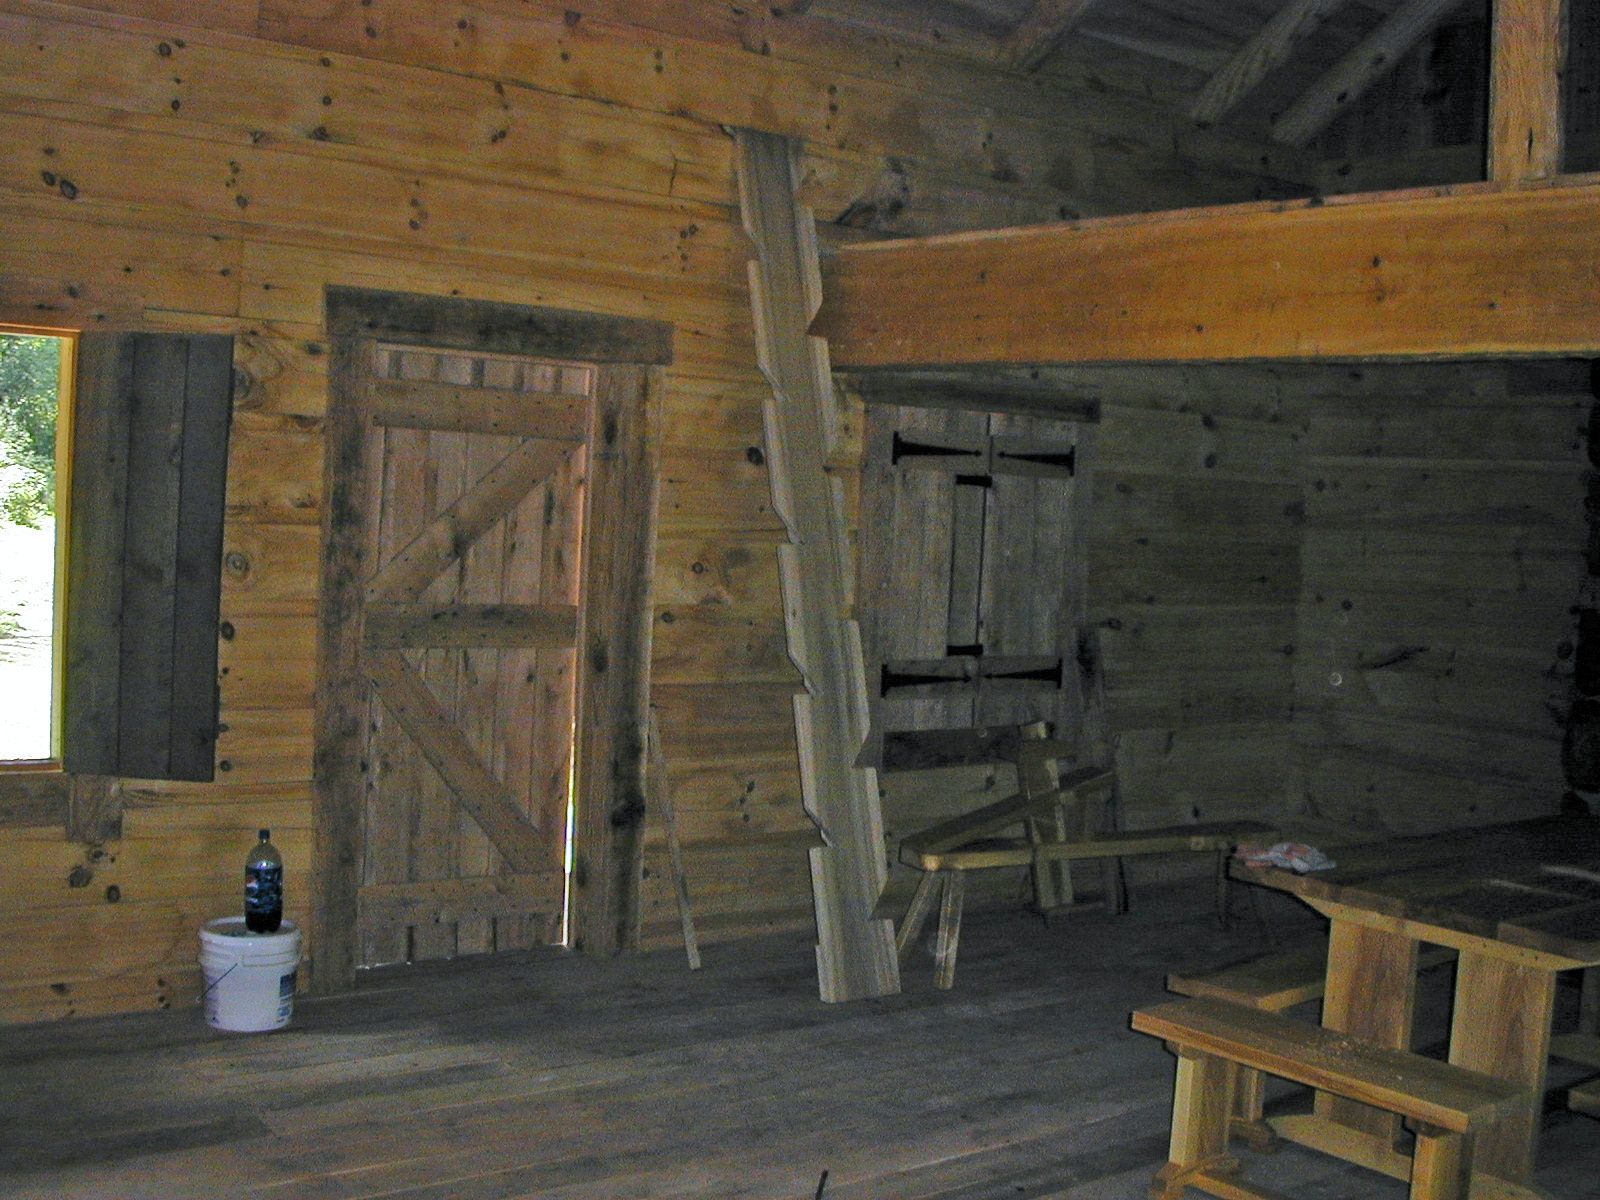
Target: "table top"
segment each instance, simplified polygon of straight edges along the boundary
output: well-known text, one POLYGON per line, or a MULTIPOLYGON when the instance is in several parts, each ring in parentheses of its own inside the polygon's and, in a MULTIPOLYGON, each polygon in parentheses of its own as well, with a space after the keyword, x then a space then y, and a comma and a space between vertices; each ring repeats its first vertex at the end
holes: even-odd
POLYGON ((1337 848, 1331 853, 1338 865, 1332 870, 1299 875, 1284 869, 1233 864, 1233 876, 1297 895, 1311 902, 1322 901, 1538 951, 1584 963, 1600 964, 1600 817, 1560 816, 1337 848))

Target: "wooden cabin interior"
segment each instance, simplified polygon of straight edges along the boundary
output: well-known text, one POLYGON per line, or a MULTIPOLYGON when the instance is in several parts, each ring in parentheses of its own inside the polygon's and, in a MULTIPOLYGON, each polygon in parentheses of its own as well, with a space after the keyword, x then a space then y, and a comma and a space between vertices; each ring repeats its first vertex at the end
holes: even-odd
MULTIPOLYGON (((3 711, 36 713, 49 742, 0 770, 0 1195, 23 1197, 593 1197, 1038 1198, 1600 1197, 1600 425, 1600 2, 1577 0, 0 0, 0 337, 52 338, 61 361, 46 671, 3 711), (199 963, 201 927, 241 912, 244 859, 264 829, 283 856, 283 912, 299 939, 270 1037, 212 1029, 223 974, 199 963), (1344 864, 1300 877, 1249 855, 1282 842, 1344 864)), ((15 615, 0 595, 0 668, 15 615)))

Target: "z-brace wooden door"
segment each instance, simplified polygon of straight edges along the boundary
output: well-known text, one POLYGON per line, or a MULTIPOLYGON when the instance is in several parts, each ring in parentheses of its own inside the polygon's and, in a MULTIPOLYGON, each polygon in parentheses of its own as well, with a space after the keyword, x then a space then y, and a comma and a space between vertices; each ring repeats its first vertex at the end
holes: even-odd
POLYGON ((561 939, 573 738, 586 441, 597 371, 589 365, 373 342, 356 390, 365 410, 369 493, 363 515, 368 573, 362 591, 360 669, 371 684, 364 741, 357 962, 366 966, 527 947, 561 939))
POLYGON ((957 731, 993 730, 1045 719, 1065 737, 1085 737, 1094 751, 1100 732, 1085 730, 1086 706, 1080 660, 1085 657, 1085 426, 1079 422, 997 412, 868 404, 862 502, 859 610, 868 675, 871 732, 863 758, 885 769, 937 763, 954 747, 969 744, 957 731))

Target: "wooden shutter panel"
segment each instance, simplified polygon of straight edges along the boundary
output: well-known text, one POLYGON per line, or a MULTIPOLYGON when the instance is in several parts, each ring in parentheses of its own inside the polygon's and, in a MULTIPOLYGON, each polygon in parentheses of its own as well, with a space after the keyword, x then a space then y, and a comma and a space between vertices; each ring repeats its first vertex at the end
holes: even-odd
POLYGON ((68 772, 152 779, 208 780, 213 777, 217 714, 217 640, 227 449, 232 397, 232 338, 217 335, 87 334, 80 339, 69 536, 64 764, 68 772))
POLYGON ((950 762, 953 746, 972 746, 982 761, 993 761, 994 738, 1039 719, 1051 722, 1069 737, 1083 720, 1075 666, 1085 601, 1082 499, 1075 479, 1080 425, 1075 421, 983 410, 984 393, 973 392, 971 409, 871 403, 867 409, 863 473, 858 616, 869 673, 870 734, 859 761, 887 770, 950 762), (970 731, 988 731, 978 740, 959 736, 970 731))

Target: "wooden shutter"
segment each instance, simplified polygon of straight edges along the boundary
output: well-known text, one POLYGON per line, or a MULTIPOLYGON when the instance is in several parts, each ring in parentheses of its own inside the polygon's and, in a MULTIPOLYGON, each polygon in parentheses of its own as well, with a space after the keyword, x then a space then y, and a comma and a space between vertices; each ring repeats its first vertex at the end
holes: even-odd
POLYGON ((1075 421, 966 409, 873 403, 868 406, 863 481, 858 615, 867 663, 871 732, 861 760, 887 770, 947 761, 952 745, 982 745, 989 754, 1000 731, 1043 719, 1071 737, 1083 721, 1076 652, 1084 621, 1083 508, 1076 468, 1081 427, 1075 421), (958 735, 974 729, 994 735, 975 743, 958 735))
POLYGON ((152 779, 208 780, 213 777, 217 714, 217 641, 227 448, 232 396, 232 338, 217 335, 85 334, 80 341, 71 492, 67 602, 64 764, 68 772, 152 779))

